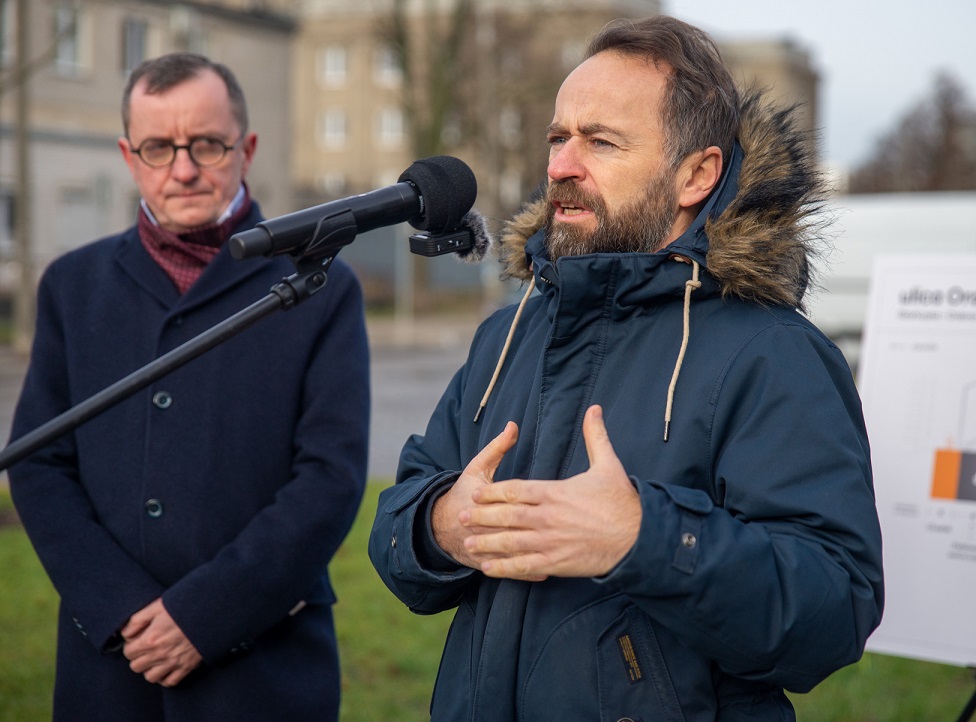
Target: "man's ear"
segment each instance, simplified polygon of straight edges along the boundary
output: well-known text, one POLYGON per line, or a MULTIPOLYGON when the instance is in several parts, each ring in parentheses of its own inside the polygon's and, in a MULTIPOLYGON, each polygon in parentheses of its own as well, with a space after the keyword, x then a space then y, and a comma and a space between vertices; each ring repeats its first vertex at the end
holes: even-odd
POLYGON ((134 178, 136 177, 135 170, 136 157, 132 150, 130 143, 126 137, 119 137, 117 143, 125 162, 134 178))
POLYGON ((678 175, 678 203, 681 208, 690 208, 699 205, 706 199, 720 179, 723 166, 723 158, 721 149, 716 146, 710 146, 704 150, 691 154, 681 165, 678 175))
POLYGON ((241 172, 242 180, 246 175, 252 162, 256 150, 257 142, 257 135, 253 132, 247 132, 241 140, 241 145, 243 153, 243 162, 241 172))

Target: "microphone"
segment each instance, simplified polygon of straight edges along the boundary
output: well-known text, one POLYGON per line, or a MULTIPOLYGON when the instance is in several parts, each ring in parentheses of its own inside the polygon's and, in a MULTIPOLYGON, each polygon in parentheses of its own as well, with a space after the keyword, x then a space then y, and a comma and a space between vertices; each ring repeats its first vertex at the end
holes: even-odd
POLYGON ((451 156, 435 156, 414 162, 399 178, 397 184, 348 198, 330 202, 260 222, 252 229, 233 235, 229 241, 231 255, 238 260, 259 256, 270 256, 287 253, 304 257, 325 258, 335 254, 362 232, 407 221, 415 229, 427 231, 433 236, 458 231, 473 205, 477 194, 477 183, 473 172, 463 161, 451 156))

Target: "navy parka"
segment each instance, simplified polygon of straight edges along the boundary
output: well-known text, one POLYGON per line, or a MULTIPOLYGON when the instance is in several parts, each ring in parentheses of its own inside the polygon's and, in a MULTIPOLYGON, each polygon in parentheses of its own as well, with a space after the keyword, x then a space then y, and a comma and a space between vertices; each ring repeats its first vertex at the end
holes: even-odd
MULTIPOLYGON (((747 138, 730 162, 724 181, 692 227, 669 247, 655 253, 592 254, 549 260, 541 232, 524 239, 509 256, 526 269, 536 289, 517 324, 515 306, 498 311, 478 328, 466 363, 452 379, 422 435, 411 436, 402 451, 396 484, 381 495, 369 547, 374 566, 393 593, 417 614, 455 610, 431 704, 433 722, 533 722, 537 720, 788 720, 794 715, 783 690, 807 691, 833 671, 860 658, 867 637, 880 621, 883 597, 880 532, 873 492, 868 438, 850 368, 836 346, 790 305, 767 298, 761 285, 730 287, 709 269, 729 259, 728 246, 747 247, 740 268, 778 268, 754 249, 758 240, 710 223, 709 218, 737 213, 737 201, 755 190, 736 186, 765 157, 747 138), (430 507, 477 454, 514 419, 520 436, 495 473, 495 479, 566 479, 590 467, 581 431, 583 414, 591 404, 601 404, 610 441, 640 495, 643 515, 638 540, 625 558, 603 578, 552 578, 539 582, 491 579, 456 562, 435 544, 430 524, 430 507), (501 355, 501 373, 480 417, 477 411, 501 355), (668 389, 676 364, 678 370, 667 440, 668 389), (701 268, 700 285, 684 300, 695 263, 701 268), (685 334, 689 340, 683 362, 676 363, 685 334), (511 351, 501 351, 514 324, 511 351)), ((805 257, 790 241, 764 245, 781 254, 790 273, 757 272, 760 284, 804 283, 805 257)), ((545 207, 536 203, 529 229, 539 228, 545 207)))

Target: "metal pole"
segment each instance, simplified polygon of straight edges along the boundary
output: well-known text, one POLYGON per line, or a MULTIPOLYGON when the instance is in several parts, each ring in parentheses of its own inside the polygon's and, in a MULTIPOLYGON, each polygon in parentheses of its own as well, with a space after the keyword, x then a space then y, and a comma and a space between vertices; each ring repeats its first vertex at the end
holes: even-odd
POLYGON ((31 212, 32 188, 30 167, 29 126, 30 86, 28 69, 29 61, 29 15, 28 0, 16 0, 16 20, 17 74, 15 131, 17 184, 15 206, 16 231, 16 251, 20 272, 15 298, 13 333, 14 349, 25 354, 29 349, 33 331, 35 295, 31 212))

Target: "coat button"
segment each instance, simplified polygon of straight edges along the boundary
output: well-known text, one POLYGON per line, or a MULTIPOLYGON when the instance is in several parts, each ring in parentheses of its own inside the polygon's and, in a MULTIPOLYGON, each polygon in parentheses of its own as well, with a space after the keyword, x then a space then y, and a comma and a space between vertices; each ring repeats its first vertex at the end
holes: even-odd
POLYGON ((254 649, 254 642, 250 639, 245 639, 229 650, 228 653, 234 657, 240 657, 248 654, 254 649))
POLYGON ((77 617, 72 617, 72 620, 76 628, 80 633, 84 637, 88 638, 88 633, 84 628, 82 624, 77 617))
POLYGON ((153 518, 158 518, 162 516, 163 512, 163 508, 161 502, 157 499, 151 499, 145 502, 145 507, 148 515, 153 518))
POLYGON ((155 406, 161 409, 167 409, 173 404, 173 398, 169 393, 164 391, 160 391, 153 395, 152 401, 155 406))
POLYGON ((687 548, 692 549, 696 547, 697 543, 697 539, 695 535, 689 532, 685 532, 687 533, 682 534, 681 541, 683 545, 687 548))

